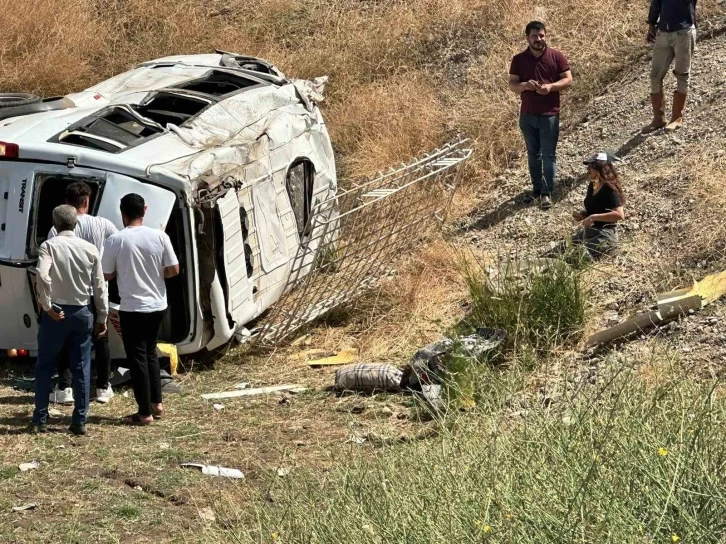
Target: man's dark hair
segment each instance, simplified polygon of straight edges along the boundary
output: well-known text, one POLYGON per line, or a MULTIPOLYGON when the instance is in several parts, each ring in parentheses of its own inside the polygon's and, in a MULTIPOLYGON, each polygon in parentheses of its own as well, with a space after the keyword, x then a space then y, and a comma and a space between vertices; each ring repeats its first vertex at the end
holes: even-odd
POLYGON ((130 220, 135 220, 144 217, 144 210, 145 202, 142 196, 134 193, 130 193, 122 197, 120 204, 121 213, 130 220))
POLYGON ((92 195, 92 190, 90 186, 84 182, 78 182, 70 183, 66 188, 65 193, 65 203, 72 206, 75 208, 79 208, 84 204, 84 200, 92 195))
POLYGON ((532 30, 536 30, 537 32, 541 31, 545 31, 546 33, 546 28, 545 24, 539 21, 531 21, 526 27, 525 32, 525 36, 529 36, 532 31, 532 30))

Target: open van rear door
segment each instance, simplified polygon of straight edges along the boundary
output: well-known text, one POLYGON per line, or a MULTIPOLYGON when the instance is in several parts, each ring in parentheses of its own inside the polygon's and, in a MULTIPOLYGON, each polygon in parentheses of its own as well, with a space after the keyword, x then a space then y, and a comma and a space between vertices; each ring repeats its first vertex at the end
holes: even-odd
POLYGON ((247 273, 244 242, 244 237, 238 197, 237 193, 233 190, 229 190, 226 195, 216 201, 222 228, 221 253, 220 266, 224 269, 217 272, 225 278, 220 278, 225 289, 227 314, 229 318, 237 325, 244 323, 246 318, 245 303, 251 295, 251 288, 247 273))
POLYGON ((114 223, 119 230, 123 228, 120 210, 120 199, 128 193, 136 193, 144 198, 147 208, 144 220, 144 225, 153 228, 165 230, 168 221, 176 201, 176 197, 173 192, 120 174, 109 172, 106 177, 103 193, 97 215, 107 218, 114 223))

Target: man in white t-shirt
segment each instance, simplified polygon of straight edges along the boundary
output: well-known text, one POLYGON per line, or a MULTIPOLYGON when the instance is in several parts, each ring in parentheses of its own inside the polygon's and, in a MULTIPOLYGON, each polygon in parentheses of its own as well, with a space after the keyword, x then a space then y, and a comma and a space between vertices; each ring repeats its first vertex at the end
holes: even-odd
MULTIPOLYGON (((104 245, 107 239, 118 231, 114 224, 106 218, 95 216, 89 214, 90 199, 92 191, 89 185, 80 181, 69 184, 65 191, 65 203, 74 207, 77 213, 77 222, 74 231, 76 236, 94 245, 102 256, 104 245)), ((93 345, 95 353, 96 379, 96 400, 101 403, 108 403, 114 395, 110 382, 111 362, 108 333, 93 337, 93 345)), ((74 401, 68 352, 65 349, 65 353, 61 355, 58 366, 58 383, 55 390, 51 392, 50 400, 55 403, 73 405, 74 401)), ((56 227, 52 227, 47 237, 48 241, 57 235, 56 227)))
POLYGON ((159 331, 167 306, 165 279, 179 275, 179 264, 169 237, 165 232, 142 225, 146 209, 144 200, 140 195, 132 193, 122 197, 120 206, 124 229, 110 237, 105 244, 102 259, 103 272, 106 280, 117 279, 120 302, 119 314, 122 338, 129 368, 138 412, 126 418, 128 423, 146 425, 163 415, 160 372, 156 349, 159 331))

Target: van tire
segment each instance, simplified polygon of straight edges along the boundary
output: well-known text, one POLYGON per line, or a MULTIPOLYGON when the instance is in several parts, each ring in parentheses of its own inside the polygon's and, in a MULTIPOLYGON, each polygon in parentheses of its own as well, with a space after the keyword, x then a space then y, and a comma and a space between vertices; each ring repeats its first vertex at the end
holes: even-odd
POLYGON ((37 103, 41 101, 41 99, 38 95, 23 93, 0 93, 0 108, 24 106, 37 103))

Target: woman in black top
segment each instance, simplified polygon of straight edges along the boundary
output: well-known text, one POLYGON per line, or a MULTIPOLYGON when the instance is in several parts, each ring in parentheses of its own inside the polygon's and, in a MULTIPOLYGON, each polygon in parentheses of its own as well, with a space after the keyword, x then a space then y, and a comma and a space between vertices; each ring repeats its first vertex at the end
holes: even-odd
POLYGON ((618 237, 616 229, 616 223, 623 220, 624 216, 623 206, 625 199, 619 177, 607 153, 601 153, 585 161, 590 182, 584 202, 585 210, 573 213, 573 219, 583 227, 573 235, 573 243, 584 247, 590 257, 595 258, 611 253, 618 245, 618 237))

